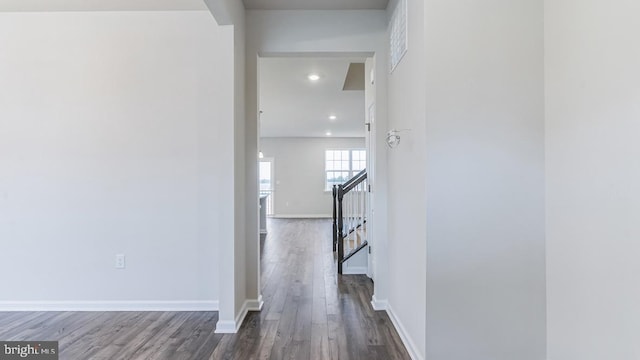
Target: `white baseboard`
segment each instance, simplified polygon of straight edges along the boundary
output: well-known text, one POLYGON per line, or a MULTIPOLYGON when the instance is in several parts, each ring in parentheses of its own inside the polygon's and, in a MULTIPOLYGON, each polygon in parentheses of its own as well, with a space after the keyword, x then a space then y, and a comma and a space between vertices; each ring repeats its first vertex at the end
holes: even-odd
POLYGON ((240 326, 239 326, 237 321, 227 321, 219 320, 216 324, 216 328, 214 332, 220 334, 233 334, 238 332, 240 326))
POLYGON ((332 218, 332 215, 328 214, 277 214, 270 217, 275 218, 279 218, 298 219, 306 219, 327 218, 332 218))
POLYGON ((262 295, 260 295, 258 299, 246 300, 245 301, 239 313, 235 317, 234 321, 223 321, 219 320, 216 325, 215 333, 228 334, 234 334, 238 332, 246 316, 249 311, 261 311, 264 303, 262 299, 262 295))
POLYGON ((364 266, 353 266, 355 267, 344 266, 343 269, 343 275, 362 275, 360 274, 366 275, 368 270, 368 267, 364 266))
POLYGON ((261 294, 258 299, 251 300, 247 300, 246 302, 246 306, 248 311, 261 311, 264 304, 264 303, 263 299, 261 294))
POLYGON ((371 304, 374 310, 377 311, 383 311, 387 309, 388 305, 388 301, 386 300, 380 300, 376 298, 375 293, 372 297, 371 304))
POLYGON ((408 335, 408 334, 404 327, 400 321, 396 316, 391 306, 387 301, 386 307, 386 311, 398 333, 410 356, 414 360, 424 360, 423 356, 420 356, 416 346, 408 335))
POLYGON ((0 311, 73 311, 77 312, 88 311, 98 311, 102 312, 121 311, 219 311, 219 301, 14 301, 0 301, 0 311))

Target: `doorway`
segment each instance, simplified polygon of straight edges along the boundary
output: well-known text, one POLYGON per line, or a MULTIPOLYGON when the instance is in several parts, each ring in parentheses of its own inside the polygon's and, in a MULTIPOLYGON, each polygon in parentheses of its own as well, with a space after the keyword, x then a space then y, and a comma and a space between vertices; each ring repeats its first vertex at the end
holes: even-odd
MULTIPOLYGON (((373 124, 369 119, 371 108, 370 99, 375 99, 375 94, 368 83, 367 69, 373 69, 373 59, 370 54, 354 55, 342 55, 314 57, 308 55, 297 57, 289 55, 280 57, 275 55, 258 58, 258 87, 259 141, 258 146, 263 157, 259 159, 260 195, 268 195, 269 200, 267 214, 272 218, 302 219, 315 218, 327 219, 327 227, 331 228, 333 202, 332 185, 337 182, 344 183, 371 163, 369 132, 373 124)), ((349 260, 348 273, 373 275, 371 262, 365 249, 349 260)), ((371 209, 367 207, 366 211, 370 219, 371 209)))

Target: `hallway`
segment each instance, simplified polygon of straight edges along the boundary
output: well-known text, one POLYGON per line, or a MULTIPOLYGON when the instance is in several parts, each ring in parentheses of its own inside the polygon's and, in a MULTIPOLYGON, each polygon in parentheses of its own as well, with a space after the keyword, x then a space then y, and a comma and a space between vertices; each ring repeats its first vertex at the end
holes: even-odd
POLYGON ((212 359, 310 359, 314 360, 337 359, 410 359, 408 354, 390 320, 385 312, 374 312, 371 307, 372 281, 364 275, 337 276, 331 241, 331 222, 327 219, 268 219, 268 236, 261 243, 261 277, 264 305, 262 312, 249 313, 239 333, 235 336, 224 336, 216 348, 212 359))

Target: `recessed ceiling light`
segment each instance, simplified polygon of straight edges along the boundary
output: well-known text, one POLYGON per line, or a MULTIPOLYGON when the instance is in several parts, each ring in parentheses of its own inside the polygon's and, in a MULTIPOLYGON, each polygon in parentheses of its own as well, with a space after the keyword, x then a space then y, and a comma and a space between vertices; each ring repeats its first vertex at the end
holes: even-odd
POLYGON ((329 130, 327 133, 326 131, 326 136, 331 136, 332 134, 329 130))
POLYGON ((309 74, 308 77, 309 80, 314 81, 318 81, 320 78, 320 76, 316 74, 309 74))
POLYGON ((335 115, 330 115, 329 118, 331 120, 336 120, 337 118, 337 116, 335 115))

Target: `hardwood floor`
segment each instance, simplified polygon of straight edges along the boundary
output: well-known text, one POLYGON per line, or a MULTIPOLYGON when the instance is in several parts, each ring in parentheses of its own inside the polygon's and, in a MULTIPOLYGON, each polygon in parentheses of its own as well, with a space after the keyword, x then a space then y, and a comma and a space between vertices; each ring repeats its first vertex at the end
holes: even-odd
POLYGON ((331 241, 331 223, 327 220, 295 220, 269 219, 269 234, 262 241, 262 270, 261 277, 264 306, 263 311, 249 313, 238 334, 214 334, 217 312, 62 312, 0 313, 0 340, 58 340, 60 344, 60 359, 256 359, 322 360, 327 359, 411 359, 386 313, 373 311, 371 307, 372 283, 366 276, 356 275, 337 276, 331 241))
POLYGON ((221 336, 213 333, 217 319, 217 312, 45 312, 19 313, 0 313, 0 340, 7 341, 48 340, 59 341, 60 359, 76 360, 89 359, 208 359, 221 336))

